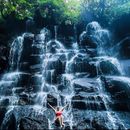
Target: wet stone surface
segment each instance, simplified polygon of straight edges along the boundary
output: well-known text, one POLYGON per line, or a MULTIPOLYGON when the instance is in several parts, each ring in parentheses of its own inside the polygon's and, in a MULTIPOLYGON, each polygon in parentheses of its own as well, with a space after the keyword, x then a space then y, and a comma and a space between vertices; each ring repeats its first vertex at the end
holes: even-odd
MULTIPOLYGON (((1 76, 0 85, 0 126, 1 130, 20 130, 37 129, 35 130, 44 129, 57 129, 70 130, 68 129, 83 130, 105 130, 118 129, 123 130, 126 128, 130 129, 130 107, 129 103, 130 99, 129 95, 130 91, 130 78, 123 75, 119 60, 108 53, 109 49, 111 50, 109 40, 109 31, 103 28, 96 22, 90 22, 87 26, 85 31, 80 35, 80 43, 67 43, 70 41, 61 42, 56 39, 50 39, 50 32, 44 28, 37 34, 26 33, 20 37, 17 38, 12 44, 9 58, 11 63, 9 73, 6 73, 1 76), (56 106, 62 107, 68 104, 63 112, 65 127, 61 128, 54 123, 55 116, 55 112, 46 104, 50 103, 56 110, 56 106), (64 44, 66 43, 70 45, 66 47, 64 44)), ((121 52, 126 49, 122 45, 123 43, 127 44, 125 40, 121 45, 121 52)), ((123 53, 125 57, 124 51, 123 53)))

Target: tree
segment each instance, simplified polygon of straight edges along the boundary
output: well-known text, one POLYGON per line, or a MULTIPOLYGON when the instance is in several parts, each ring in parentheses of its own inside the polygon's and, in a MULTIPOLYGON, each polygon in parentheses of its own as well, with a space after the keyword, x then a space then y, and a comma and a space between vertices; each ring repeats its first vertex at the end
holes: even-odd
POLYGON ((71 20, 72 22, 76 22, 78 19, 80 12, 80 1, 74 0, 67 0, 69 1, 63 0, 39 0, 38 3, 38 4, 40 7, 41 12, 44 18, 45 17, 51 17, 49 18, 53 17, 54 20, 58 22, 56 23, 61 23, 63 21, 67 20, 71 20))
POLYGON ((82 4, 81 19, 85 21, 91 21, 93 20, 102 21, 106 23, 111 24, 111 22, 115 19, 119 17, 125 13, 130 13, 130 7, 129 9, 130 4, 129 0, 83 0, 82 4))
POLYGON ((60 23, 63 21, 68 20, 68 19, 74 22, 77 21, 78 17, 80 13, 80 1, 74 0, 67 0, 69 1, 61 0, 0 0, 0 16, 5 19, 7 15, 8 17, 11 13, 15 14, 15 17, 19 19, 24 19, 25 17, 29 17, 34 15, 34 11, 38 8, 39 8, 42 16, 47 19, 51 19, 55 21, 55 22, 59 24, 60 23))
POLYGON ((6 17, 7 16, 11 14, 13 12, 17 18, 22 19, 29 16, 32 16, 35 5, 34 7, 35 3, 36 5, 36 0, 31 1, 33 0, 0 0, 0 13, 1 17, 5 19, 6 17))

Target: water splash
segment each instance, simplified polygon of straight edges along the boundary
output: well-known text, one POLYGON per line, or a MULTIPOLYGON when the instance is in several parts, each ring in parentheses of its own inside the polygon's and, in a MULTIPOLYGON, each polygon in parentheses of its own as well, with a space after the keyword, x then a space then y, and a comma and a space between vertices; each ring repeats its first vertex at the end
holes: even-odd
POLYGON ((12 43, 10 49, 11 47, 10 52, 9 58, 10 66, 10 71, 13 71, 15 68, 18 72, 20 59, 21 58, 21 54, 23 49, 23 45, 24 37, 26 33, 25 32, 22 36, 18 36, 12 43))

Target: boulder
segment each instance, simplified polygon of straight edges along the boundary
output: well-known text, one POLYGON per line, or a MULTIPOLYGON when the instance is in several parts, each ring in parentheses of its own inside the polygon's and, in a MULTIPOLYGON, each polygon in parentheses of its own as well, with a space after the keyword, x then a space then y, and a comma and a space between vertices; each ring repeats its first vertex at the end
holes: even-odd
POLYGON ((44 116, 43 115, 42 120, 30 118, 29 117, 25 117, 21 118, 19 127, 20 129, 21 130, 43 130, 41 129, 48 130, 49 128, 48 119, 44 116))
POLYGON ((59 59, 61 58, 59 56, 55 56, 53 57, 52 55, 51 59, 50 57, 47 65, 47 68, 45 69, 52 70, 56 70, 54 71, 58 74, 60 74, 64 73, 65 69, 65 65, 63 61, 62 63, 63 59, 59 59))
POLYGON ((97 67, 101 70, 99 70, 99 74, 103 74, 112 75, 120 75, 120 72, 118 68, 117 69, 118 65, 117 67, 114 63, 113 65, 110 61, 101 61, 100 64, 101 65, 97 67))
POLYGON ((97 21, 93 21, 89 23, 88 24, 86 27, 86 31, 88 35, 93 35, 93 33, 95 33, 97 31, 102 29, 102 27, 100 25, 97 21))
POLYGON ((19 97, 18 104, 21 105, 33 105, 34 103, 33 98, 30 96, 32 95, 24 92, 20 94, 19 97))
POLYGON ((101 79, 103 82, 107 90, 111 93, 113 98, 120 100, 122 99, 123 100, 130 100, 129 92, 130 92, 129 82, 129 78, 125 77, 111 76, 107 76, 105 77, 101 77, 101 79))
POLYGON ((118 55, 120 58, 125 59, 129 59, 130 57, 130 37, 126 37, 126 38, 119 42, 116 46, 117 53, 118 52, 119 52, 118 55))
POLYGON ((95 117, 92 121, 92 126, 94 129, 107 130, 108 128, 106 124, 106 123, 105 119, 100 119, 97 117, 98 118, 95 117))
POLYGON ((5 99, 0 100, 0 106, 8 106, 9 104, 9 99, 7 98, 3 98, 5 99))
POLYGON ((89 129, 87 130, 91 129, 92 130, 92 128, 89 124, 91 123, 90 120, 85 119, 77 123, 77 126, 76 124, 75 129, 83 129, 81 130, 89 129))
POLYGON ((1 123, 2 123, 5 116, 7 109, 6 111, 6 107, 2 107, 1 105, 0 110, 0 125, 1 127, 1 123))
POLYGON ((20 59, 20 64, 19 68, 21 71, 30 72, 30 67, 31 65, 34 61, 35 60, 31 58, 32 50, 32 46, 34 39, 34 35, 30 33, 26 33, 24 36, 23 44, 22 48, 23 46, 22 53, 20 59))
POLYGON ((122 72, 120 64, 117 59, 112 57, 108 57, 104 56, 105 57, 100 57, 92 58, 90 62, 90 64, 91 64, 96 67, 97 73, 99 75, 121 75, 122 72))
POLYGON ((83 47, 87 46, 88 48, 92 48, 96 49, 97 47, 97 45, 96 38, 93 36, 88 35, 86 32, 83 32, 80 36, 80 46, 83 47))
POLYGON ((45 78, 47 83, 54 84, 55 84, 59 82, 58 77, 59 76, 56 72, 55 70, 46 70, 46 78, 45 78))
POLYGON ((48 94, 47 97, 47 103, 48 103, 53 106, 57 106, 57 99, 52 95, 48 94))
POLYGON ((18 81, 17 86, 23 86, 24 88, 28 88, 29 86, 30 81, 31 77, 31 74, 27 73, 22 73, 18 76, 21 77, 19 79, 19 83, 18 81))
POLYGON ((66 68, 68 73, 80 73, 85 72, 89 73, 90 77, 93 77, 97 75, 96 68, 93 63, 92 65, 91 63, 91 59, 88 58, 88 55, 82 55, 78 54, 76 55, 69 61, 68 62, 66 68))
POLYGON ((74 80, 74 89, 77 94, 81 92, 90 93, 94 93, 98 92, 99 86, 97 82, 93 79, 89 78, 81 78, 74 80))
POLYGON ((61 42, 60 42, 56 40, 50 40, 50 41, 45 44, 47 44, 46 47, 46 51, 49 53, 55 53, 59 51, 60 51, 61 48, 61 50, 65 48, 64 47, 61 42))
POLYGON ((7 114, 9 115, 5 117, 7 118, 4 118, 4 119, 1 126, 1 130, 16 130, 17 128, 16 119, 14 114, 13 113, 9 113, 11 114, 7 114))
POLYGON ((101 111, 105 111, 106 110, 106 106, 105 106, 104 102, 94 101, 74 101, 73 99, 72 103, 72 107, 80 110, 92 110, 101 111))
POLYGON ((112 109, 119 111, 130 111, 130 107, 129 103, 130 99, 129 92, 130 94, 129 79, 130 78, 122 77, 108 76, 106 77, 101 77, 101 79, 107 91, 110 93, 113 100, 113 103, 111 105, 112 109))
POLYGON ((74 109, 73 112, 73 118, 75 123, 74 123, 76 130, 77 128, 82 129, 89 129, 96 130, 94 129, 99 130, 97 129, 101 130, 100 129, 104 130, 105 128, 105 130, 114 129, 119 129, 121 128, 122 130, 126 128, 123 126, 121 121, 114 115, 116 115, 113 111, 113 113, 106 111, 98 111, 86 110, 82 110, 74 109))
POLYGON ((5 96, 9 95, 12 95, 12 89, 15 85, 16 84, 12 81, 1 81, 0 86, 0 94, 3 95, 7 95, 5 96))

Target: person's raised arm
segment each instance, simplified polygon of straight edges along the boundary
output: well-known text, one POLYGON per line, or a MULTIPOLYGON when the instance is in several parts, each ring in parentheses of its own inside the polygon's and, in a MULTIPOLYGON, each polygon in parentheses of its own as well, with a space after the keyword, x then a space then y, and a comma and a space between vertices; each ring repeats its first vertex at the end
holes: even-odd
POLYGON ((62 111, 70 104, 66 104, 61 110, 62 111))
POLYGON ((56 111, 54 107, 53 107, 48 103, 49 106, 55 111, 56 111))

